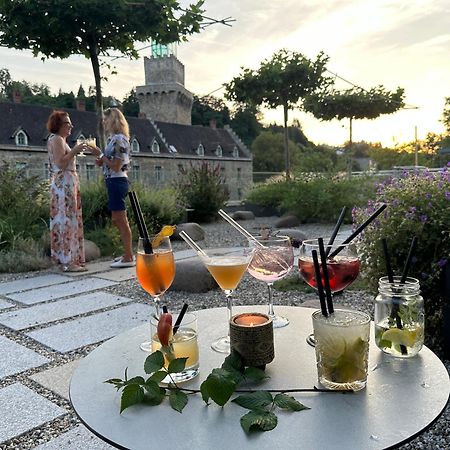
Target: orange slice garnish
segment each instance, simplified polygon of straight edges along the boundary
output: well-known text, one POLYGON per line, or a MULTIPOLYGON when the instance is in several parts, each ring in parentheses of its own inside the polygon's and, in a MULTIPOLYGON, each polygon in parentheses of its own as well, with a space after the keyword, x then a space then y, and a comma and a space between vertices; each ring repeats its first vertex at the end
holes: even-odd
POLYGON ((164 237, 168 237, 172 236, 176 228, 176 226, 169 225, 165 225, 161 230, 154 238, 152 242, 152 246, 154 247, 158 247, 161 243, 164 238, 164 237))

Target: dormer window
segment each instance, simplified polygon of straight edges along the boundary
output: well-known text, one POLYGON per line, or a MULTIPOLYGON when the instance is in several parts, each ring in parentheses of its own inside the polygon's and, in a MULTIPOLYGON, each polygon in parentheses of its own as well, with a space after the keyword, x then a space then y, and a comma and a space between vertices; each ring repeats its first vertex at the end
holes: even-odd
POLYGON ((200 145, 198 146, 196 152, 198 156, 204 156, 204 148, 202 144, 198 144, 200 145))
MULTIPOLYGON (((131 142, 131 151, 135 153, 139 152, 140 150, 140 146, 138 140, 135 138, 133 138, 131 142)), ((153 148, 152 149, 153 151, 153 148)))
POLYGON ((18 131, 15 137, 15 142, 17 146, 27 146, 28 144, 28 137, 26 133, 24 131, 20 130, 21 131, 18 131))
POLYGON ((219 144, 216 148, 216 152, 215 150, 216 156, 221 157, 222 157, 223 151, 222 153, 222 148, 219 144))
POLYGON ((151 147, 152 152, 158 154, 160 153, 160 148, 158 142, 155 140, 154 139, 151 147))
POLYGON ((239 156, 239 150, 237 146, 234 146, 233 150, 233 154, 232 152, 234 158, 240 157, 239 156))

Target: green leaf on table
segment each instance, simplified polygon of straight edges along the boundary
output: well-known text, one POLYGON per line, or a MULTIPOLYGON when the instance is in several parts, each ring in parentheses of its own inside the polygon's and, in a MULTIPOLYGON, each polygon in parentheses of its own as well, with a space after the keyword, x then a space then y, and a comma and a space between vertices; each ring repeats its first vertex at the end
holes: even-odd
POLYGON ((182 358, 177 358, 171 361, 168 367, 167 371, 170 373, 177 373, 181 372, 185 369, 187 358, 188 360, 187 356, 182 358))
POLYGON ((279 408, 286 409, 292 411, 301 411, 306 409, 310 409, 310 408, 297 401, 294 397, 286 395, 287 394, 280 393, 275 396, 274 401, 275 405, 279 407, 279 408))
POLYGON ((209 404, 209 400, 210 398, 207 384, 204 381, 200 386, 200 391, 203 401, 207 404, 209 404))
POLYGON ((240 422, 242 427, 246 433, 248 433, 253 430, 256 431, 269 431, 273 429, 277 426, 277 416, 273 413, 269 411, 251 411, 240 418, 240 422))
POLYGON ((208 376, 206 380, 202 383, 201 389, 203 398, 206 391, 210 398, 219 405, 222 406, 228 401, 236 388, 236 383, 232 375, 227 370, 220 368, 215 368, 208 376))
POLYGON ((153 405, 157 405, 161 403, 164 399, 166 390, 160 387, 158 383, 154 381, 149 379, 143 386, 145 390, 145 397, 143 401, 147 404, 153 405))
POLYGON ((262 382, 265 379, 269 378, 268 374, 267 376, 264 370, 258 368, 252 367, 247 367, 244 372, 244 376, 246 380, 258 383, 262 382))
POLYGON ((221 368, 231 371, 237 371, 242 372, 244 367, 243 364, 241 356, 237 351, 233 349, 229 355, 227 356, 222 364, 221 368))
POLYGON ((161 351, 155 351, 146 358, 144 365, 144 370, 146 374, 150 374, 159 370, 164 366, 164 357, 161 351))
POLYGON ((236 403, 242 407, 252 410, 260 410, 266 406, 272 404, 273 400, 271 393, 264 391, 257 391, 255 392, 241 395, 232 400, 232 402, 236 403))
POLYGON ((144 392, 142 388, 137 384, 132 384, 125 386, 125 387, 122 393, 121 399, 120 414, 127 408, 134 405, 142 402, 144 397, 144 392))
POLYGON ((144 378, 140 376, 137 376, 125 381, 124 385, 136 384, 139 385, 145 384, 145 382, 144 378))
POLYGON ((155 372, 149 377, 150 378, 146 381, 150 380, 155 381, 153 382, 159 383, 167 376, 167 372, 163 370, 155 372))
POLYGON ((187 404, 188 403, 188 399, 187 395, 183 392, 177 389, 173 389, 175 390, 171 390, 169 397, 169 401, 172 408, 177 411, 181 413, 184 408, 187 404))
POLYGON ((105 380, 104 383, 113 384, 117 390, 120 390, 123 386, 124 388, 125 382, 121 379, 117 378, 113 378, 111 379, 105 380))

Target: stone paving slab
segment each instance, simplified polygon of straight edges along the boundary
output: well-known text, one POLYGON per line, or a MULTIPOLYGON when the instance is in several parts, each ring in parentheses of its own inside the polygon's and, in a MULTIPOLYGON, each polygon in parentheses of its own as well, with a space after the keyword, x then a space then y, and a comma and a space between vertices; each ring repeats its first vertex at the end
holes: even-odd
POLYGON ((8 295, 6 297, 28 305, 46 301, 79 294, 90 291, 115 285, 116 283, 107 280, 103 280, 96 278, 87 278, 85 279, 78 280, 48 287, 44 287, 25 292, 17 293, 8 295))
POLYGON ((34 450, 109 450, 115 448, 111 446, 97 437, 83 426, 78 426, 50 441, 34 448, 34 450))
POLYGON ((69 398, 69 390, 70 382, 73 372, 79 364, 80 360, 75 360, 60 366, 54 367, 35 374, 29 377, 31 379, 48 389, 54 392, 68 400, 69 398))
POLYGON ((44 423, 52 420, 66 413, 66 411, 41 396, 20 383, 16 383, 8 386, 0 390, 0 410, 3 412, 0 415, 0 442, 10 439, 20 434, 28 431, 44 423))
POLYGON ((113 270, 110 266, 110 265, 112 261, 108 260, 109 261, 99 261, 97 260, 92 262, 86 263, 87 272, 65 272, 65 275, 72 278, 76 278, 85 277, 93 274, 99 272, 109 270, 113 270))
POLYGON ((15 305, 6 301, 0 299, 0 310, 3 309, 9 308, 13 306, 15 306, 15 305))
POLYGON ((20 330, 34 326, 51 322, 98 310, 104 308, 130 302, 133 300, 101 291, 97 291, 86 295, 73 297, 55 302, 37 305, 13 311, 0 314, 0 323, 15 330, 20 330))
POLYGON ((8 282, 4 282, 0 284, 0 295, 21 291, 31 289, 36 289, 44 286, 48 286, 57 284, 72 280, 69 277, 57 274, 47 274, 45 275, 35 277, 22 279, 8 282))
MULTIPOLYGON (((113 269, 106 272, 101 272, 93 276, 100 278, 118 282, 131 280, 136 278, 136 268, 134 267, 127 268, 113 269)), ((109 268, 109 262, 108 265, 109 268)))
POLYGON ((114 310, 96 314, 92 316, 77 319, 38 330, 26 334, 26 335, 51 348, 61 352, 66 352, 110 338, 124 331, 135 327, 143 323, 149 322, 150 314, 154 311, 154 307, 138 303, 134 303, 114 310))
POLYGON ((25 370, 39 366, 49 362, 48 358, 44 357, 33 351, 5 337, 0 335, 0 378, 19 373, 25 370))

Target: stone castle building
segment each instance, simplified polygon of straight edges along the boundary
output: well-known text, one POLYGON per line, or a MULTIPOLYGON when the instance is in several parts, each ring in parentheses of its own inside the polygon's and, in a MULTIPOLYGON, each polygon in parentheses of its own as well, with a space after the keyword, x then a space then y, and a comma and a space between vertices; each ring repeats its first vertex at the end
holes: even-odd
MULTIPOLYGON (((176 57, 174 53, 160 48, 153 48, 153 56, 144 59, 145 71, 145 85, 135 88, 140 107, 140 118, 127 117, 130 128, 130 139, 132 150, 132 161, 129 174, 130 180, 139 182, 149 188, 159 188, 170 186, 179 176, 180 169, 205 162, 215 167, 219 166, 231 200, 240 200, 252 184, 252 159, 248 149, 234 132, 228 127, 221 129, 215 127, 213 122, 210 127, 191 126, 191 113, 193 96, 184 86, 184 66, 176 57)), ((24 169, 31 175, 37 175, 44 178, 48 178, 48 161, 46 143, 49 134, 45 127, 46 121, 53 108, 20 103, 20 97, 15 97, 13 102, 0 102, 0 164, 7 163, 24 169)), ((79 137, 96 136, 96 113, 85 111, 82 102, 77 102, 77 110, 68 110, 74 127, 68 142, 71 148, 79 137)), ((101 176, 100 170, 95 166, 94 157, 77 158, 77 167, 82 182, 94 180, 101 176)))

